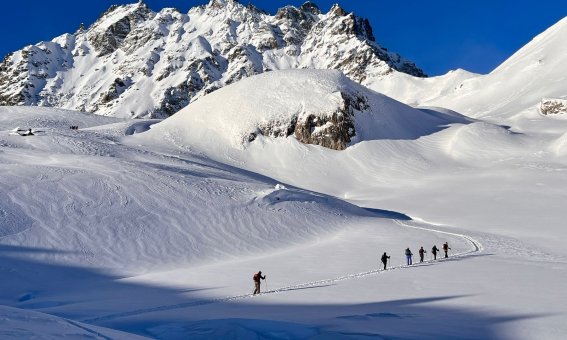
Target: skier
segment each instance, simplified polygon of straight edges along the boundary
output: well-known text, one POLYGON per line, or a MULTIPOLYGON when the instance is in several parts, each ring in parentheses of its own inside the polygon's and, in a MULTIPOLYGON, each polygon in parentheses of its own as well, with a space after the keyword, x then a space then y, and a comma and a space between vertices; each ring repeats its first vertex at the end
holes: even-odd
POLYGON ((408 248, 405 250, 405 254, 407 259, 407 265, 412 265, 412 255, 413 255, 411 251, 408 246, 408 248))
POLYGON ((381 260, 384 265, 384 270, 386 270, 387 262, 389 258, 390 260, 390 256, 387 256, 387 254, 385 251, 381 258, 381 260))
POLYGON ((443 245, 443 249, 445 253, 445 258, 448 258, 448 250, 451 249, 448 245, 448 242, 445 242, 443 245))
POLYGON ((262 272, 260 270, 258 273, 254 274, 253 279, 253 280, 255 284, 255 289, 253 293, 253 295, 260 293, 260 281, 261 279, 264 280, 266 279, 266 276, 262 276, 262 272))
POLYGON ((419 250, 420 262, 421 264, 424 260, 424 255, 426 252, 423 247, 422 245, 420 249, 419 250))
POLYGON ((434 255, 434 260, 436 260, 437 251, 438 253, 439 249, 435 246, 437 245, 434 245, 431 251, 432 251, 433 257, 434 255))

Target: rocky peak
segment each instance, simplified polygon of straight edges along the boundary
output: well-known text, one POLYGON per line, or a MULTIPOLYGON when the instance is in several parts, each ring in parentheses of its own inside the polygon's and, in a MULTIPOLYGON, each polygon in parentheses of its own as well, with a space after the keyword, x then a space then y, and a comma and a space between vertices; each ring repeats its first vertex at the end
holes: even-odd
POLYGON ((85 33, 83 32, 87 29, 86 28, 84 23, 81 23, 77 31, 76 30, 76 34, 80 34, 85 33))
POLYGON ((356 17, 355 21, 354 30, 354 31, 357 36, 362 37, 369 40, 373 42, 375 42, 375 38, 373 34, 372 28, 368 19, 364 18, 356 17))
POLYGON ((234 0, 211 0, 208 4, 193 8, 186 14, 166 8, 155 14, 142 2, 121 6, 112 6, 89 28, 23 49, 5 57, 0 66, 0 105, 41 105, 93 112, 106 115, 124 115, 130 117, 164 117, 170 115, 196 99, 224 86, 249 76, 271 70, 301 68, 338 69, 350 78, 364 84, 367 79, 381 76, 397 70, 418 76, 425 74, 413 64, 376 44, 369 21, 347 13, 336 4, 327 14, 322 14, 317 6, 309 1, 298 7, 286 6, 272 16, 252 6, 246 7, 234 0), (140 95, 147 99, 140 103, 140 95))
POLYGON ((221 9, 229 5, 232 5, 239 4, 238 0, 210 0, 210 1, 207 6, 212 8, 216 8, 221 9))
POLYGON ((340 5, 336 4, 334 4, 331 8, 329 12, 329 15, 333 17, 347 16, 347 13, 340 5))
POLYGON ((306 16, 304 12, 293 6, 286 6, 277 10, 275 17, 277 19, 286 19, 294 21, 297 21, 306 19, 306 16))
POLYGON ((113 6, 100 17, 89 29, 87 33, 89 42, 93 45, 99 56, 107 55, 117 50, 121 45, 128 35, 137 25, 146 21, 154 14, 147 6, 144 2, 141 1, 135 4, 120 6, 113 6))
POLYGON ((299 7, 300 10, 304 12, 310 13, 314 15, 318 15, 322 13, 321 12, 318 6, 314 3, 310 1, 307 1, 299 7))
POLYGON ((248 10, 253 12, 265 15, 269 15, 270 14, 266 11, 255 6, 251 3, 248 3, 248 5, 246 7, 248 10))

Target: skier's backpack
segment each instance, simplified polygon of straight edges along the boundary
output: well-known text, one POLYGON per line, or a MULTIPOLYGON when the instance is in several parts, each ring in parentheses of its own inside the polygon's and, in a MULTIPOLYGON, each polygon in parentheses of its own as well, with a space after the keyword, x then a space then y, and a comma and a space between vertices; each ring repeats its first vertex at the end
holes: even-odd
POLYGON ((255 273, 253 276, 253 280, 255 281, 259 281, 260 278, 258 273, 255 273))

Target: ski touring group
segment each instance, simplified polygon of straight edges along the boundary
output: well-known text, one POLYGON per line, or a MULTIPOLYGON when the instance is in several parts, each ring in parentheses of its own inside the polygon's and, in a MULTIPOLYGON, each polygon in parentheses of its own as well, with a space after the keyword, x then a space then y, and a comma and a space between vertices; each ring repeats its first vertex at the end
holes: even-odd
MULTIPOLYGON (((407 265, 413 265, 413 254, 409 247, 405 251, 407 265)), ((390 258, 385 251, 381 258, 381 262, 382 262, 384 266, 385 271, 387 267, 387 263, 390 258)), ((420 259, 420 263, 424 262, 425 253, 428 252, 421 246, 418 252, 420 259)), ((447 258, 449 257, 448 253, 451 248, 449 247, 448 242, 445 242, 442 247, 444 253, 444 257, 447 258)), ((435 244, 430 251, 433 256, 433 260, 437 260, 437 255, 440 251, 435 244)))
MULTIPOLYGON (((266 280, 266 276, 262 275, 262 271, 259 271, 253 275, 254 289, 253 295, 259 294, 261 291, 261 280, 266 280)), ((413 254, 408 246, 405 251, 407 265, 412 265, 412 258, 413 254)), ((383 265, 383 269, 386 270, 388 262, 390 258, 385 251, 381 257, 381 261, 383 265)), ((442 247, 444 254, 444 258, 449 258, 449 251, 451 249, 446 241, 442 247)), ((433 256, 433 260, 437 260, 437 255, 441 250, 435 245, 431 248, 431 253, 433 256)), ((427 253, 422 245, 418 251, 420 258, 420 263, 424 262, 425 253, 427 253)))

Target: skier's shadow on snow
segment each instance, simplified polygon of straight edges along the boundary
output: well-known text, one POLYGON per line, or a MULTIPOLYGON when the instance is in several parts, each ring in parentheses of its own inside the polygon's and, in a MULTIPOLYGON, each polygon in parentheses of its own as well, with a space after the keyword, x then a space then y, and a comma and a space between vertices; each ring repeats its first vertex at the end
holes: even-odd
POLYGON ((438 302, 471 298, 470 296, 444 296, 384 301, 360 304, 323 304, 311 303, 307 300, 301 303, 274 304, 265 298, 277 294, 282 296, 329 289, 327 285, 314 288, 294 290, 278 293, 232 299, 215 296, 215 287, 187 287, 179 289, 135 283, 99 270, 54 264, 46 261, 61 252, 45 249, 0 245, 0 304, 23 309, 32 309, 36 311, 155 338, 189 338, 194 339, 227 338, 272 338, 275 333, 280 338, 293 339, 363 337, 408 339, 439 338, 475 338, 492 339, 504 337, 498 330, 501 324, 508 322, 545 316, 540 314, 506 314, 455 307, 438 302))

